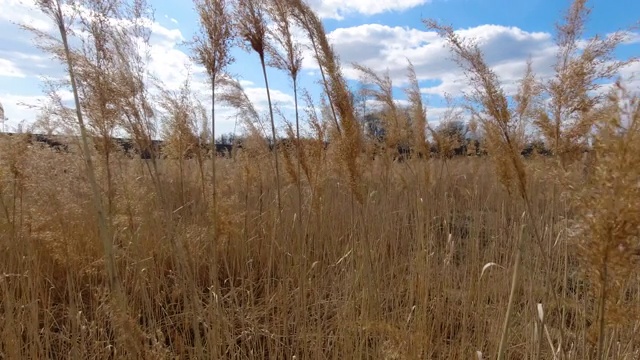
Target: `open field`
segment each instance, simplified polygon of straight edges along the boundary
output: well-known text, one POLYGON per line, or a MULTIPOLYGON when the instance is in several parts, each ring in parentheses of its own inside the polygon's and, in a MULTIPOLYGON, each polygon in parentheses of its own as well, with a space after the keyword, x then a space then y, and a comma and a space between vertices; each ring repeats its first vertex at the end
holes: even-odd
MULTIPOLYGON (((392 359, 468 359, 481 350, 487 359, 495 355, 507 306, 517 244, 521 243, 521 279, 515 294, 508 359, 552 358, 550 344, 557 346, 562 331, 568 359, 589 359, 597 336, 593 323, 597 310, 577 267, 575 245, 567 238, 574 215, 546 158, 526 161, 534 224, 543 232, 542 243, 536 244, 523 205, 505 192, 486 158, 457 158, 448 162, 415 160, 385 166, 383 158, 371 162, 363 174, 364 202, 357 204, 347 186, 328 169, 321 172, 312 193, 305 180, 302 217, 298 213, 298 191, 292 178, 282 184, 283 211, 278 218, 272 168, 253 159, 219 160, 219 239, 214 243, 208 233, 208 215, 195 161, 185 162, 181 178, 176 161, 164 161, 159 165, 164 195, 161 203, 142 160, 114 159, 112 166, 116 187, 110 218, 114 230, 114 254, 123 304, 118 303, 109 289, 103 253, 80 157, 58 154, 47 148, 20 149, 18 139, 4 140, 3 155, 10 148, 18 161, 13 168, 3 162, 1 265, 2 306, 0 312, 2 358, 190 358, 199 354, 205 358, 392 359), (544 328, 538 316, 538 303, 544 308, 544 328)), ((609 358, 632 359, 638 358, 637 313, 640 296, 636 271, 621 302, 624 313, 607 339, 609 358)), ((570 174, 575 184, 582 183, 579 167, 570 174)), ((102 181, 106 172, 98 169, 102 181)))
POLYGON ((476 44, 436 21, 425 19, 423 24, 442 40, 465 73, 469 91, 463 105, 450 102, 437 128, 431 126, 414 66, 407 61, 406 102, 397 101, 389 75, 355 63, 363 87, 358 94, 348 86, 318 14, 303 0, 195 0, 201 31, 189 45, 210 86, 210 107, 205 106, 188 80, 178 91, 152 81, 143 48, 150 38, 145 1, 86 0, 75 2, 52 0, 37 3, 58 34, 24 25, 39 41, 38 46, 65 65, 69 82, 47 83, 48 99, 34 127, 51 134, 57 128, 60 141, 18 132, 0 136, 0 359, 568 359, 640 359, 640 96, 616 77, 620 70, 638 59, 616 60, 612 54, 628 38, 627 30, 583 40, 588 9, 584 0, 573 1, 556 30, 557 61, 550 76, 537 77, 529 61, 515 91, 508 92, 476 44), (269 112, 259 113, 239 81, 226 72, 235 45, 260 59, 269 112), (302 58, 292 27, 309 41, 322 76, 322 99, 318 101, 296 86, 302 58), (291 79, 296 114, 286 114, 271 103, 266 67, 284 71, 291 79), (205 149, 216 142, 216 111, 221 104, 236 111, 241 133, 215 149, 231 149, 229 156, 214 156, 205 149), (73 105, 62 99, 61 89, 71 89, 73 105), (375 100, 377 107, 365 112, 368 100, 375 100))

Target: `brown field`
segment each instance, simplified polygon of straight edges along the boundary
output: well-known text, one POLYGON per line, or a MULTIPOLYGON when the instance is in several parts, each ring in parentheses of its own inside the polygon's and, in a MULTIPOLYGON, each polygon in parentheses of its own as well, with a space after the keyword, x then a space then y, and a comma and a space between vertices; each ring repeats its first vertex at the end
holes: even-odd
MULTIPOLYGON (((217 135, 200 127, 205 123, 215 125, 215 113, 196 101, 188 82, 178 93, 146 83, 144 63, 133 44, 144 39, 143 27, 116 27, 89 17, 76 24, 95 42, 67 42, 67 20, 57 0, 38 2, 60 30, 60 41, 42 35, 40 46, 66 64, 77 112, 53 94, 37 126, 75 134, 69 152, 35 144, 19 134, 0 137, 0 359, 576 359, 640 359, 640 97, 615 79, 618 70, 636 60, 614 61, 611 54, 624 39, 623 32, 581 42, 587 11, 584 1, 575 0, 557 30, 559 62, 551 79, 538 79, 529 65, 515 96, 508 96, 476 46, 460 39, 452 29, 425 19, 425 25, 445 39, 473 89, 467 110, 469 131, 479 140, 473 150, 469 139, 447 130, 448 119, 437 129, 430 127, 413 66, 408 64, 407 108, 397 106, 389 78, 358 65, 371 97, 383 104, 378 113, 385 138, 376 140, 364 131, 354 101, 318 16, 301 0, 238 0, 232 13, 224 0, 196 0, 203 31, 193 50, 219 95, 214 100, 238 109, 243 127, 244 145, 232 158, 210 157, 201 147, 217 135), (285 141, 272 152, 267 143, 277 137, 273 110, 265 124, 237 82, 225 75, 229 49, 237 39, 253 55, 273 60, 281 50, 280 61, 261 63, 287 72, 296 83, 296 48, 286 24, 292 23, 305 33, 315 50, 326 96, 319 112, 300 88, 300 119, 286 119, 285 141), (126 132, 138 150, 149 150, 158 109, 163 109, 164 158, 127 157, 110 146, 114 129, 126 132), (268 47, 265 17, 277 24, 280 47, 268 47), (521 156, 530 141, 541 140, 548 156, 521 156), (423 155, 436 148, 434 156, 400 158, 398 151, 404 145, 423 155), (486 156, 452 156, 468 141, 467 152, 486 156), (151 87, 160 98, 151 102, 151 87)), ((84 0, 79 3, 125 22, 137 19, 144 11, 109 0, 84 0)))
MULTIPOLYGON (((487 359, 495 355, 508 302, 516 247, 521 244, 521 277, 514 298, 508 359, 551 358, 551 345, 557 347, 562 332, 568 359, 589 359, 595 341, 594 316, 598 312, 576 265, 575 246, 568 237, 574 214, 557 182, 548 171, 550 159, 527 160, 533 219, 543 233, 542 244, 536 244, 522 203, 511 198, 499 183, 487 158, 456 158, 443 167, 439 160, 414 160, 389 166, 375 160, 363 175, 365 201, 358 205, 341 179, 328 175, 319 180, 313 194, 305 182, 302 217, 297 214, 297 188, 289 179, 283 185, 283 210, 278 220, 272 169, 253 167, 247 177, 244 159, 219 161, 220 234, 216 244, 207 233, 206 200, 201 197, 195 162, 187 162, 181 178, 176 162, 166 161, 160 165, 165 202, 171 211, 163 212, 141 160, 115 159, 112 165, 117 189, 113 197, 114 256, 123 304, 118 304, 109 289, 96 221, 79 156, 57 154, 46 148, 27 149, 4 141, 2 150, 12 149, 18 164, 3 163, 1 265, 0 350, 3 358, 191 358, 199 354, 205 358, 350 359, 470 359, 480 350, 487 359), (539 303, 544 309, 544 324, 537 315, 539 303), (552 293, 558 297, 560 309, 554 301, 552 293)), ((639 357, 636 314, 640 297, 636 271, 623 298, 624 316, 613 323, 607 339, 609 359, 634 359, 639 357)), ((581 172, 573 171, 570 176, 579 184, 581 172)))

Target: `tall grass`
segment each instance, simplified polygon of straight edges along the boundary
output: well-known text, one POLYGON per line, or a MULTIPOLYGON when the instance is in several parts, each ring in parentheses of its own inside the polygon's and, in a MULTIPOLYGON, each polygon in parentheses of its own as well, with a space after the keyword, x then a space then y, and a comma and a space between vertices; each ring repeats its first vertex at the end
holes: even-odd
MULTIPOLYGON (((586 135, 594 139, 587 165, 566 151, 573 148, 548 137, 547 144, 558 150, 550 157, 522 158, 526 125, 545 127, 557 101, 541 101, 554 93, 527 67, 515 98, 509 99, 479 49, 439 22, 426 23, 447 40, 473 88, 473 130, 484 132, 488 157, 429 156, 428 140, 444 151, 452 140, 429 128, 414 66, 408 65, 410 111, 403 113, 393 98, 388 77, 359 66, 369 86, 367 94, 380 101, 390 135, 385 145, 391 153, 402 143, 413 144, 414 154, 396 162, 385 152, 372 157, 373 139, 365 139, 356 118, 354 102, 318 18, 305 3, 272 1, 260 16, 274 16, 284 26, 286 13, 310 36, 325 83, 326 106, 320 110, 306 89, 300 89, 303 109, 287 133, 296 150, 268 146, 274 130, 273 116, 260 114, 237 81, 222 71, 231 59, 218 53, 213 61, 214 43, 231 44, 231 30, 207 15, 231 11, 222 1, 197 2, 204 28, 195 48, 211 79, 212 102, 235 108, 246 133, 242 148, 234 149, 232 158, 220 158, 204 150, 199 125, 213 120, 195 99, 189 82, 176 92, 162 88, 155 108, 144 68, 145 58, 131 44, 136 30, 113 37, 114 58, 100 74, 119 109, 116 125, 128 132, 138 148, 159 155, 151 145, 156 117, 163 122, 163 136, 168 144, 162 155, 144 159, 113 150, 106 161, 100 145, 111 136, 105 130, 62 153, 30 142, 22 135, 0 137, 0 359, 41 358, 443 359, 493 358, 639 359, 640 291, 637 268, 640 253, 639 230, 640 109, 638 96, 618 82, 606 96, 589 97, 591 106, 578 113, 592 128, 570 141, 582 143, 586 135), (270 158, 282 156, 291 181, 275 176, 270 158), (111 199, 107 213, 101 199, 111 199)), ((105 120, 99 91, 76 103, 75 119, 105 120)), ((263 52, 266 75, 267 56, 281 56, 279 64, 295 80, 296 50, 287 51, 287 41, 293 41, 282 28, 278 52, 263 52)), ((50 46, 60 59, 89 66, 89 53, 50 46)), ((55 101, 45 110, 68 125, 75 112, 55 101)), ((573 95, 584 98, 596 77, 582 73, 573 95)), ((144 13, 144 4, 137 2, 127 19, 139 19, 144 13)), ((80 66, 80 84, 90 89, 92 77, 80 66)), ((46 7, 57 21, 63 15, 59 7, 46 7)), ((569 11, 578 15, 584 3, 578 0, 569 11)), ((248 41, 256 28, 249 27, 241 35, 248 41)))

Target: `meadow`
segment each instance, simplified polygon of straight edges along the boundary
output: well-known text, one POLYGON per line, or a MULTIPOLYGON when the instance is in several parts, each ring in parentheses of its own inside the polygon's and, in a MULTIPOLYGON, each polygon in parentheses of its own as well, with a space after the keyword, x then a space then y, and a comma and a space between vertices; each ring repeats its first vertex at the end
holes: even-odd
MULTIPOLYGON (((374 137, 362 120, 317 16, 303 1, 197 0, 203 35, 192 46, 218 94, 213 100, 235 107, 244 120, 242 144, 230 157, 213 156, 203 144, 216 138, 215 131, 202 131, 202 124, 215 122, 215 112, 207 113, 186 84, 178 93, 161 89, 158 103, 149 99, 143 59, 132 45, 146 36, 139 26, 120 28, 84 11, 76 25, 91 34, 96 41, 69 43, 62 1, 41 1, 41 8, 60 28, 60 35, 41 46, 68 65, 69 83, 75 94, 75 109, 55 98, 46 115, 72 134, 68 152, 32 143, 20 134, 0 137, 0 359, 184 359, 639 359, 640 351, 640 98, 620 81, 605 89, 600 80, 614 78, 618 69, 634 60, 615 61, 609 56, 624 39, 624 33, 590 39, 576 50, 588 12, 584 0, 571 3, 558 30, 559 65, 553 79, 538 79, 529 66, 514 97, 507 96, 479 49, 444 25, 425 19, 425 25, 446 39, 473 89, 466 110, 469 130, 479 142, 430 126, 414 70, 408 63, 408 106, 402 109, 393 99, 389 77, 360 65, 364 83, 371 85, 366 95, 382 104, 375 113, 385 136, 374 137), (282 127, 286 142, 277 142, 274 109, 262 117, 237 82, 225 74, 229 47, 239 43, 274 67, 289 73, 295 85, 299 53, 288 26, 301 28, 312 43, 324 81, 325 100, 319 105, 300 90, 301 113, 282 127), (154 153, 151 120, 163 113, 163 154, 145 159, 124 154, 113 146, 113 128, 125 131, 139 150, 154 153), (537 135, 549 152, 523 157, 522 151, 537 135), (267 17, 279 26, 266 27, 267 17), (463 154, 454 150, 467 143, 463 154), (402 157, 401 148, 412 149, 402 157)), ((141 1, 130 7, 101 7, 104 1, 84 0, 82 6, 132 23, 144 13, 141 1)))

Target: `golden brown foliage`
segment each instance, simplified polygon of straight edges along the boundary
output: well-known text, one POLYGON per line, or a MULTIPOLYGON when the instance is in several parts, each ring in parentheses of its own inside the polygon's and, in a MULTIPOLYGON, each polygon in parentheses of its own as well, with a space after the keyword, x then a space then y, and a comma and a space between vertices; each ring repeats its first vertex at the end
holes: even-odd
POLYGON ((604 98, 602 80, 609 80, 616 76, 622 67, 638 60, 637 57, 626 60, 619 60, 614 57, 614 51, 626 38, 628 34, 626 30, 620 30, 606 36, 596 35, 584 41, 585 24, 590 12, 586 0, 574 0, 564 16, 563 21, 556 26, 556 43, 558 47, 557 61, 554 67, 555 71, 554 77, 544 83, 546 92, 550 101, 548 106, 542 107, 535 122, 559 160, 559 164, 563 167, 575 161, 583 150, 594 123, 594 118, 590 113, 596 110, 597 104, 604 98), (580 42, 586 43, 583 47, 580 42))
POLYGON ((631 326, 640 319, 637 306, 628 293, 629 282, 634 281, 640 257, 640 99, 629 94, 628 90, 617 84, 605 105, 607 111, 603 111, 597 123, 596 142, 593 149, 594 160, 592 164, 586 186, 572 186, 570 192, 576 212, 571 233, 571 239, 577 246, 580 261, 594 299, 597 299, 598 309, 592 315, 594 332, 588 333, 591 341, 599 340, 599 359, 604 355, 605 329, 614 326, 631 326))
POLYGON ((409 87, 405 91, 407 94, 410 105, 410 114, 412 121, 413 128, 412 130, 413 138, 411 144, 415 152, 422 154, 425 156, 430 153, 429 145, 426 138, 426 130, 428 126, 427 114, 424 104, 423 106, 422 96, 414 66, 410 60, 408 60, 407 77, 409 81, 409 87))
MULTIPOLYGON (((515 359, 635 359, 640 358, 638 260, 640 253, 640 99, 619 83, 608 96, 592 95, 594 79, 608 75, 604 61, 613 43, 590 41, 587 53, 558 71, 564 96, 544 105, 559 89, 540 82, 528 65, 511 106, 498 78, 475 45, 460 38, 452 28, 428 22, 446 40, 466 72, 473 91, 469 130, 487 135, 489 157, 412 158, 400 163, 366 153, 351 94, 318 16, 304 2, 272 0, 268 4, 246 0, 233 3, 250 24, 218 22, 219 14, 229 10, 223 1, 198 1, 203 29, 197 53, 211 76, 212 100, 236 109, 245 136, 231 159, 200 152, 203 140, 197 125, 208 120, 188 80, 178 92, 161 87, 157 105, 151 101, 146 56, 136 51, 135 36, 147 43, 149 34, 140 21, 146 10, 142 1, 131 2, 121 16, 135 25, 111 38, 104 58, 93 51, 107 45, 97 40, 81 50, 40 32, 43 47, 69 64, 70 85, 78 83, 76 109, 65 107, 59 93, 51 91, 42 127, 68 127, 75 112, 79 126, 94 125, 107 140, 115 123, 131 136, 139 149, 148 149, 161 124, 167 145, 162 157, 132 158, 114 150, 107 161, 95 161, 105 154, 89 146, 91 137, 64 153, 33 143, 27 135, 0 136, 0 358, 20 358, 407 359, 465 359, 479 356, 515 359), (289 14, 310 38, 323 76, 326 99, 318 109, 307 89, 302 89, 307 136, 282 114, 287 138, 271 151, 264 121, 238 81, 223 73, 225 44, 236 29, 251 51, 276 58, 263 16, 269 15, 281 27, 280 60, 294 80, 299 58, 287 30, 289 14), (585 166, 541 158, 526 160, 519 154, 526 137, 525 127, 561 108, 565 150, 581 147, 585 128, 564 127, 567 118, 592 126, 593 147, 585 166), (281 158, 292 186, 280 184, 271 155, 281 158), (109 222, 100 223, 102 198, 111 199, 109 222)), ((390 79, 362 66, 375 96, 385 104, 392 139, 426 147, 425 126, 433 135, 446 134, 428 126, 415 69, 408 63, 410 126, 394 100, 390 79)), ((576 0, 558 37, 562 52, 573 53, 585 16, 584 1, 576 0)), ((64 33, 66 21, 56 1, 40 1, 43 7, 64 33)), ((459 138, 434 137, 437 147, 450 155, 459 138)), ((458 108, 451 103, 444 123, 462 119, 458 108)), ((95 35, 110 34, 115 29, 97 27, 95 35)))

